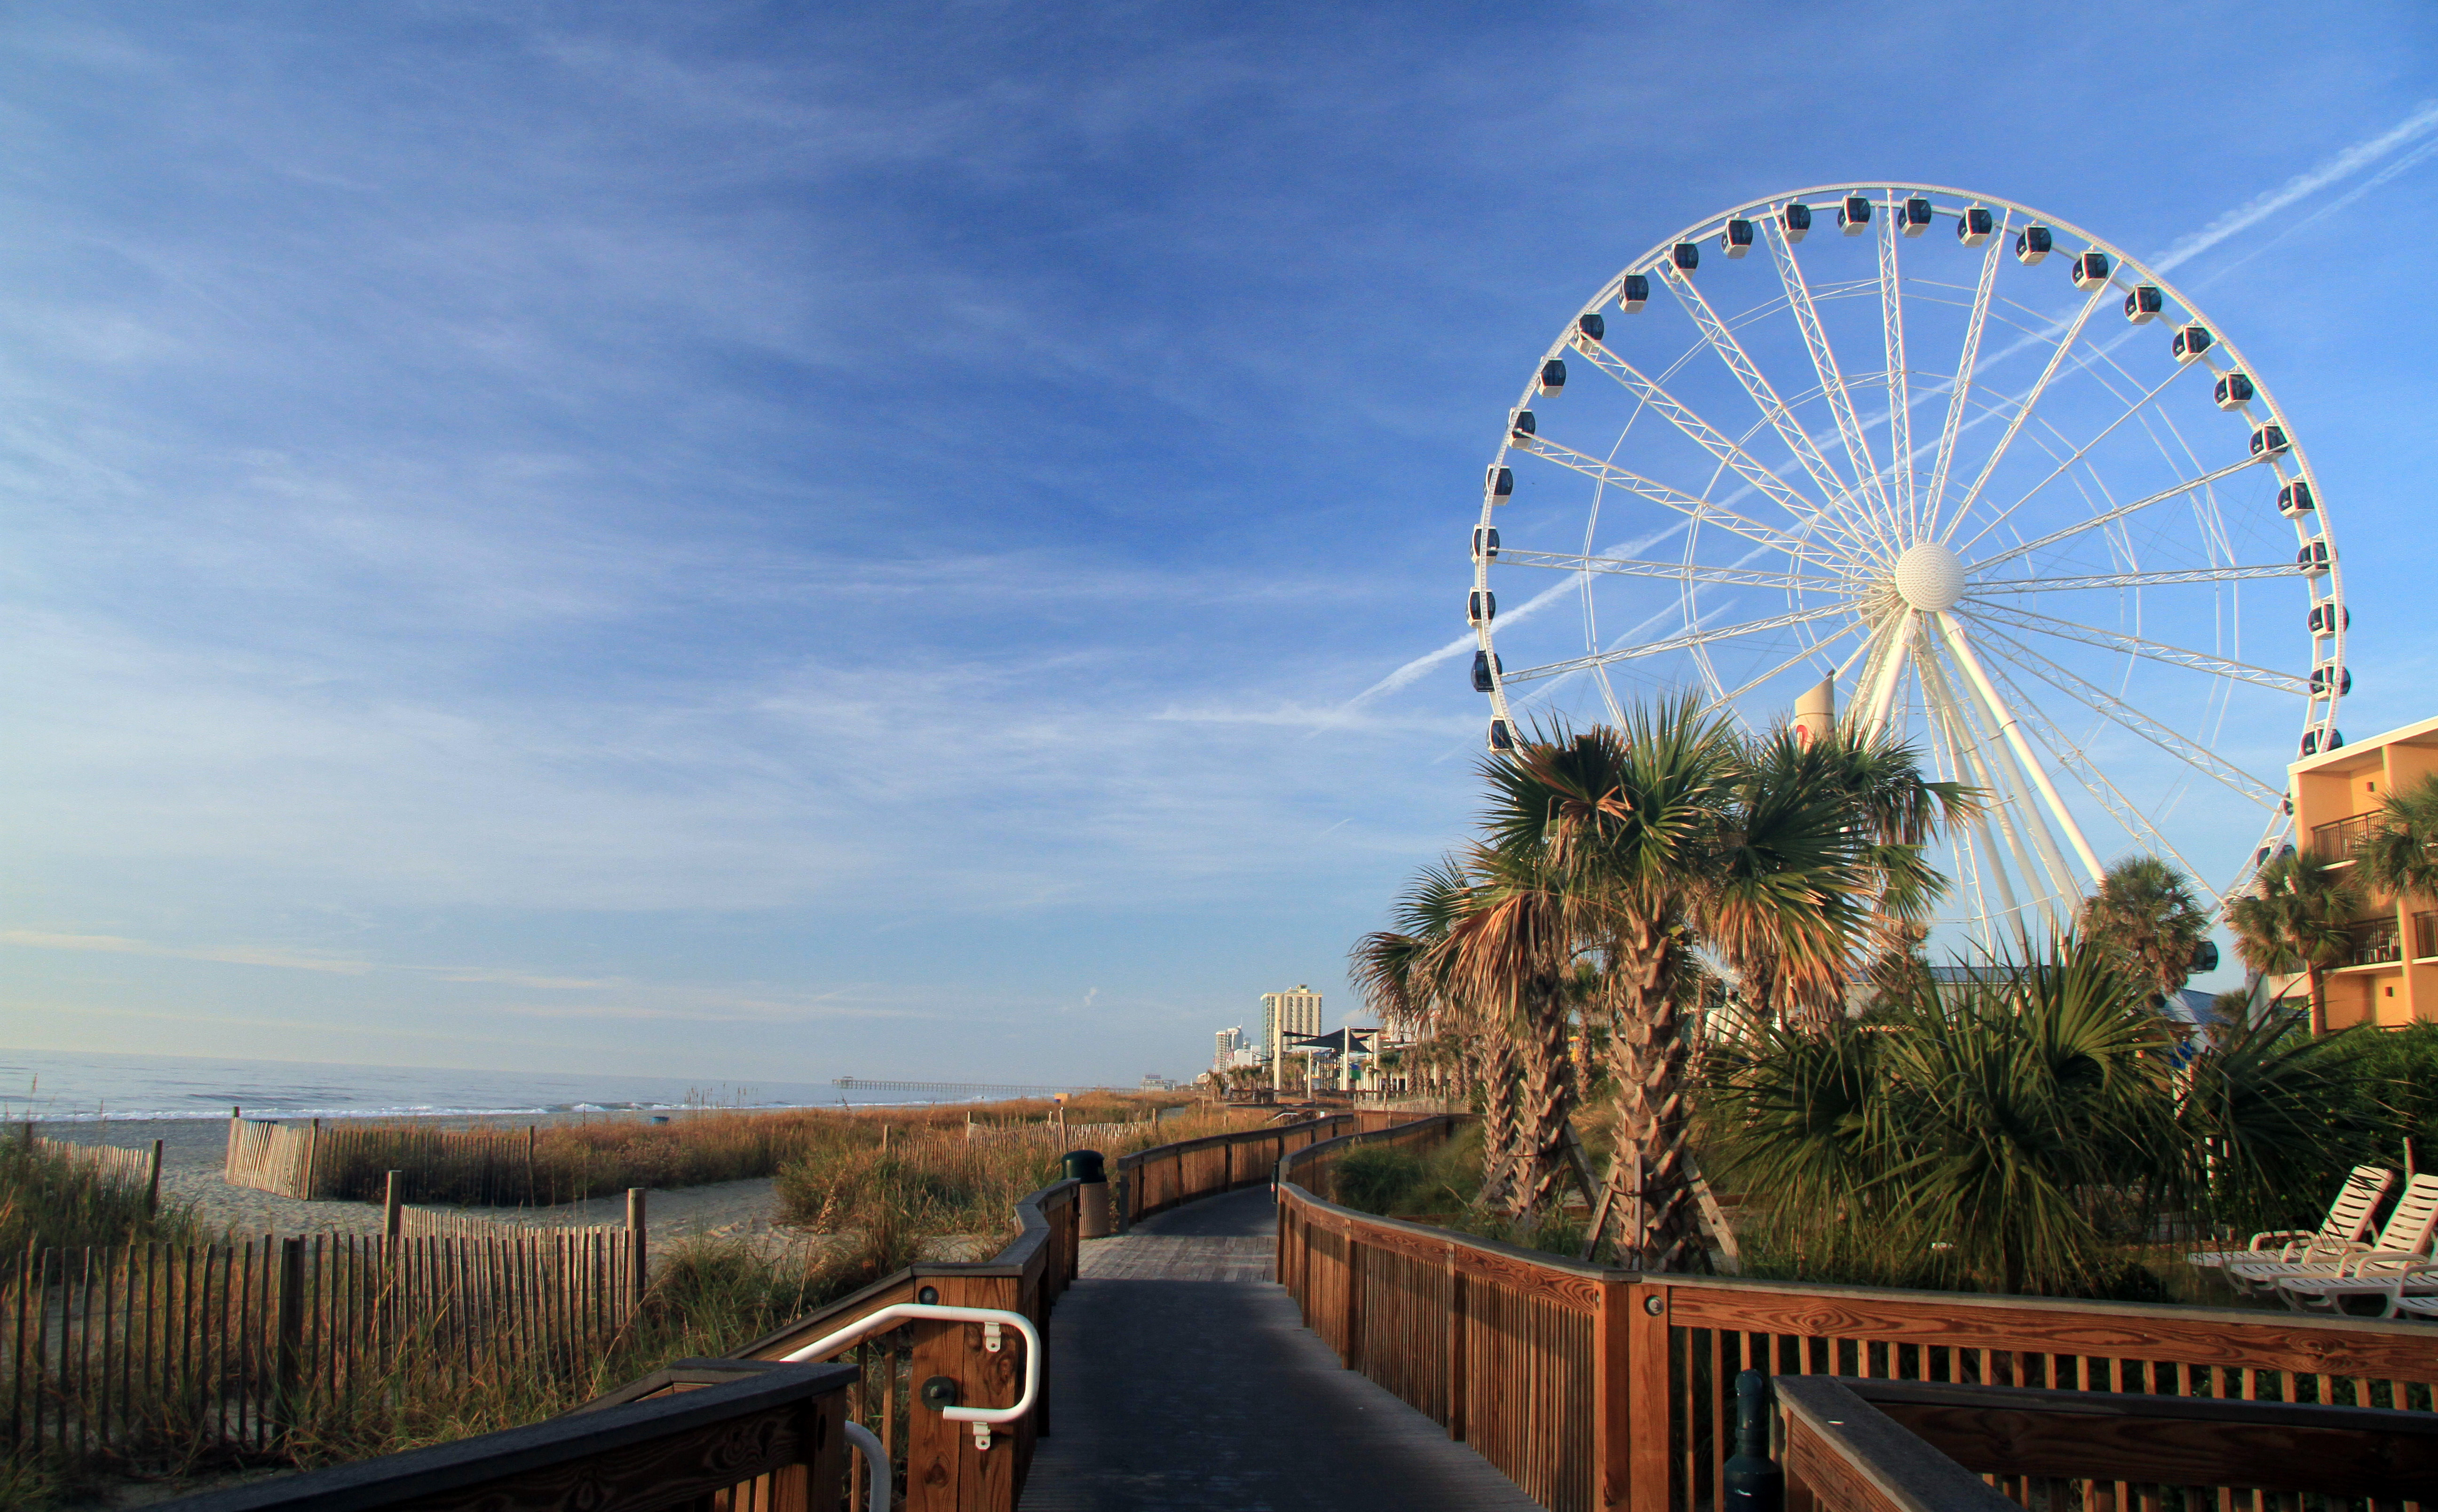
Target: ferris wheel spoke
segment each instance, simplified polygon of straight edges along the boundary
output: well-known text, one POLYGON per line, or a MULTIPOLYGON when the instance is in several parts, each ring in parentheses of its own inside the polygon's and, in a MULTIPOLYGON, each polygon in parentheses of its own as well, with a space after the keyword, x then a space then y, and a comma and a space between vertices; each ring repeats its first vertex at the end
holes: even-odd
POLYGON ((1813 642, 1767 671, 1722 694, 1717 701, 1722 703, 1732 703, 1758 688, 1818 655, 1828 646, 1864 627, 1866 622, 1856 618, 1846 625, 1813 642))
POLYGON ((2038 379, 2014 401, 2014 412, 1977 477, 1957 506, 1956 520, 1966 519, 2052 381, 2063 366, 2066 356, 2111 287, 2104 284, 2093 292, 2066 327, 2038 379))
POLYGON ((1844 519, 1848 535, 1860 539, 1866 531, 1883 547, 1891 544, 1880 517, 1869 509, 1869 497, 1876 484, 1866 473, 1851 486, 1836 475, 1809 434, 1757 366, 1733 333, 1689 279, 1662 268, 1661 281, 1670 289, 1711 347, 1828 501, 1830 512, 1844 519), (1863 509, 1858 519, 1848 513, 1857 504, 1863 509))
MULTIPOLYGON (((2195 884, 2210 894, 2214 907, 2221 896, 2209 887, 2205 874, 2192 864, 2126 794, 2028 697, 2001 668, 1989 668, 1994 681, 2005 692, 2045 750, 2138 842, 2171 857, 2195 884)), ((2005 658, 1993 646, 1993 655, 2005 658)))
POLYGON ((1980 631, 1994 654, 2252 801, 2272 805, 2281 801, 2279 793, 2251 774, 2217 756, 2203 744, 2182 734, 2120 698, 1998 631, 1984 625, 1980 631))
POLYGON ((1673 561, 1536 552, 1503 548, 1496 558, 1499 564, 1718 585, 1844 593, 1849 591, 1839 580, 1823 576, 1729 567, 1710 566, 1673 561))
POLYGON ((1536 434, 1512 440, 1510 448, 1540 457, 1675 511, 1695 521, 1711 524, 1751 541, 1835 571, 1854 560, 1849 556, 1824 556, 1821 544, 1761 523, 1722 504, 1700 499, 1536 434))
POLYGON ((1696 625, 1671 637, 1597 652, 1581 657, 1503 674, 1502 682, 1510 683, 1539 679, 1620 661, 1638 659, 1659 654, 1792 626, 1852 612, 1849 605, 1838 605, 1798 611, 1712 628, 1696 625))
POLYGON ((1924 539, 1936 536, 1938 519, 1957 442, 1962 432, 2003 249, 2011 221, 2010 212, 2001 217, 1990 237, 1971 305, 1954 378, 1950 385, 1949 402, 1933 466, 1927 496, 1929 501, 1921 531, 1924 539))
POLYGON ((2264 687, 2280 693, 2308 695, 2306 678, 2205 653, 2158 642, 2119 631, 1994 604, 1977 603, 1970 612, 1974 621, 1990 621, 2019 629, 2044 634, 2264 687))
MULTIPOLYGON (((1811 290, 1777 217, 1766 218, 1766 235, 1788 303, 1802 335, 1818 381, 1831 410, 1850 465, 1867 495, 1876 500, 1884 512, 1884 491, 1835 355, 1824 333, 1811 290)), ((1883 532, 1878 534, 1880 546, 1892 546, 1883 532)))
MULTIPOLYGON (((1668 391, 1599 342, 1578 333, 1574 345, 1588 360, 1673 424, 1680 431, 1734 470, 1751 485, 1806 525, 1817 529, 1826 523, 1826 511, 1793 490, 1784 481, 1668 391)), ((1838 535, 1850 535, 1841 527, 1838 535)))
POLYGON ((1880 220, 1879 273, 1890 431, 1891 460, 1886 484, 1892 496, 1892 514, 1900 521, 1903 539, 1912 540, 1916 522, 1909 383, 1907 372, 1898 241, 1899 235, 1897 213, 1902 209, 1892 189, 1880 220))
POLYGON ((2297 576, 2298 569, 2292 562, 2269 564, 2039 578, 1995 579, 1968 583, 1963 594, 1968 600, 1989 594, 2016 594, 2096 589, 2122 589, 2194 583, 2214 583, 2297 576))
MULTIPOLYGON (((2182 366, 2126 407, 2120 414, 2066 457, 2046 476, 1984 524, 1970 538, 1952 548, 1960 553, 1967 552, 2078 463, 2120 427, 2147 409, 2169 385, 2189 369, 2182 366)), ((1960 510, 1949 533, 1961 528, 1965 517, 1960 510)), ((2250 466, 2249 459, 2235 466, 2250 466)))
POLYGON ((1976 574, 1988 568, 2034 553, 2122 519, 2159 503, 2181 498, 2256 465, 2252 458, 2245 458, 2139 499, 2089 517, 2065 527, 2011 547, 1967 566, 1967 574, 1976 574))

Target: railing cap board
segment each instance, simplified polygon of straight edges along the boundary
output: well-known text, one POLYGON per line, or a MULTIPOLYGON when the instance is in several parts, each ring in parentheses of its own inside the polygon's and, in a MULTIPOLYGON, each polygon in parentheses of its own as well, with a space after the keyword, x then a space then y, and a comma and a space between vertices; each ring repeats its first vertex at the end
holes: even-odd
POLYGON ((768 1370, 789 1368, 779 1359, 694 1358, 680 1359, 574 1409, 571 1415, 592 1412, 670 1394, 701 1389, 756 1376, 768 1370))
POLYGON ((1778 1403, 1790 1420, 1787 1473, 1813 1484, 1823 1467, 1810 1463, 1810 1449, 1792 1429, 1799 1421, 1825 1454, 1865 1482, 1882 1505, 1916 1512, 2020 1512, 2015 1503, 1857 1395, 1846 1382, 1828 1377, 1779 1376, 1775 1382, 1778 1403))
POLYGON ((2266 1490, 2315 1492, 2389 1502, 2428 1500, 2438 1488, 2438 1414, 2266 1401, 1830 1378, 1973 1473, 2199 1485, 2231 1485, 2266 1490))
MULTIPOLYGON (((616 1453, 630 1454, 645 1441, 678 1437, 736 1419, 804 1403, 844 1389, 857 1375, 849 1365, 786 1365, 774 1363, 745 1378, 722 1384, 555 1418, 545 1422, 325 1469, 308 1471, 158 1504, 167 1512, 257 1512, 276 1508, 311 1508, 313 1512, 362 1512, 450 1497, 510 1477, 616 1453)), ((694 1490, 698 1497, 758 1473, 764 1467, 694 1490)))

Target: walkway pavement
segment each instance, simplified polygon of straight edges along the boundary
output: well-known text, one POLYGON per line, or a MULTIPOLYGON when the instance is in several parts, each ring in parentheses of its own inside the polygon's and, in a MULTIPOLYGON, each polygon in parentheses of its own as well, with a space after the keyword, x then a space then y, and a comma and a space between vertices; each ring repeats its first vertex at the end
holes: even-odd
POLYGON ((1051 1434, 1038 1442, 1020 1512, 1127 1512, 1154 1508, 1221 1512, 1345 1512, 1374 1507, 1407 1512, 1537 1512, 1536 1504, 1470 1449, 1359 1373, 1349 1370, 1302 1325, 1294 1303, 1271 1279, 1276 1207, 1265 1187, 1205 1201, 1153 1218, 1124 1237, 1086 1242, 1078 1279, 1058 1304, 1049 1332, 1051 1434))

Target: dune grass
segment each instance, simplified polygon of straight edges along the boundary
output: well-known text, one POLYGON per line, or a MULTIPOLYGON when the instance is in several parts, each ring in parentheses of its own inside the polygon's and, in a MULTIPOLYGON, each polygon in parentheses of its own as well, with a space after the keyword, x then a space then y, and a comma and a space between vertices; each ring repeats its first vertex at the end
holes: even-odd
MULTIPOLYGON (((521 1200, 547 1206, 640 1187, 662 1189, 776 1176, 790 1164, 835 1150, 879 1144, 885 1128, 895 1137, 963 1132, 968 1118, 987 1127, 1042 1123, 1058 1105, 1048 1099, 980 1105, 685 1112, 660 1125, 627 1117, 541 1128, 533 1139, 530 1187, 521 1179, 508 1184, 521 1200)), ((344 1198, 379 1202, 388 1169, 405 1171, 410 1202, 484 1201, 480 1193, 499 1190, 497 1164, 502 1147, 516 1147, 507 1158, 522 1166, 521 1131, 482 1131, 463 1141, 437 1141, 428 1124, 405 1121, 350 1126, 344 1141, 333 1141, 321 1179, 344 1198)), ((1156 1114, 1190 1100, 1175 1094, 1092 1094, 1072 1099, 1064 1106, 1069 1124, 1145 1123, 1146 1128, 1174 1129, 1175 1119, 1153 1124, 1156 1114)))

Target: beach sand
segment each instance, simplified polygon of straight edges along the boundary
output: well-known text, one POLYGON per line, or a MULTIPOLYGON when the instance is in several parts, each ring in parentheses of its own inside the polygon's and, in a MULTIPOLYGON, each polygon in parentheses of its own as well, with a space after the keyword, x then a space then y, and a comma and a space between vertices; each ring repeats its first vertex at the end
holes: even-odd
MULTIPOLYGON (((154 1139, 162 1139, 164 1198, 191 1202, 206 1227, 238 1235, 380 1232, 382 1214, 379 1204, 336 1201, 306 1202, 224 1183, 221 1176, 227 1143, 227 1122, 216 1118, 35 1123, 37 1133, 60 1142, 148 1149, 154 1139)), ((682 1240, 699 1238, 741 1238, 773 1257, 838 1240, 777 1223, 773 1181, 768 1178, 651 1191, 646 1200, 647 1250, 657 1257, 682 1240)), ((538 1226, 561 1227, 625 1222, 627 1199, 620 1194, 542 1208, 437 1208, 538 1226)), ((647 1116, 595 1113, 438 1116, 417 1121, 447 1129, 638 1120, 647 1116)))

